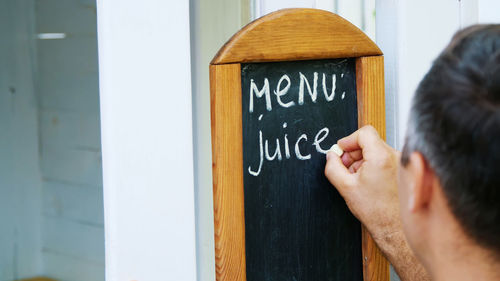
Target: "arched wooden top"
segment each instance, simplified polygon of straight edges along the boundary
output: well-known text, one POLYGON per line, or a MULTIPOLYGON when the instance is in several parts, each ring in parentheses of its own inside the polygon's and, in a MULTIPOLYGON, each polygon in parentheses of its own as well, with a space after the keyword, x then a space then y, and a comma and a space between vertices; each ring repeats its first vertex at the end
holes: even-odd
POLYGON ((210 64, 242 63, 249 62, 290 61, 301 60, 382 55, 381 51, 373 41, 354 25, 336 14, 322 10, 296 8, 298 9, 286 9, 271 13, 248 24, 238 32, 221 48, 210 64))

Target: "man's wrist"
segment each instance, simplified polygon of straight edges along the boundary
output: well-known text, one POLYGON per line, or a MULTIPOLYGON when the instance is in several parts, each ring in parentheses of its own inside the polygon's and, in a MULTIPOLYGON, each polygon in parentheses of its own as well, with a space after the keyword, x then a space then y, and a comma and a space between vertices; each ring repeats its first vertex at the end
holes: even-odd
POLYGON ((374 240, 384 255, 393 266, 402 281, 427 281, 431 279, 428 274, 416 258, 407 242, 401 227, 396 230, 389 230, 385 232, 379 232, 378 234, 372 235, 374 240))
POLYGON ((402 248, 408 247, 405 238, 403 231, 400 229, 393 230, 381 231, 373 233, 372 236, 375 242, 378 246, 384 255, 392 262, 391 260, 397 257, 397 255, 402 248))

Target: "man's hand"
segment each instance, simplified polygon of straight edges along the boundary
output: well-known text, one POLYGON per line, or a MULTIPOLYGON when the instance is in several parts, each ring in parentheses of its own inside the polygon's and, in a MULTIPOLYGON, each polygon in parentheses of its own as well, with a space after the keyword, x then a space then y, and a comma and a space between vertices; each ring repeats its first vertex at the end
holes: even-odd
POLYGON ((376 243, 397 271, 402 280, 430 280, 428 275, 413 254, 405 239, 400 219, 397 180, 397 176, 400 154, 384 142, 374 128, 370 126, 365 126, 349 136, 338 141, 338 145, 344 150, 344 154, 340 157, 333 152, 327 153, 327 163, 325 169, 325 174, 329 180, 337 189, 343 197, 352 213, 358 218, 371 234, 376 243))
POLYGON ((341 158, 332 152, 327 154, 327 163, 325 169, 325 174, 329 180, 337 189, 344 198, 350 210, 365 226, 377 242, 393 232, 402 230, 399 217, 399 206, 397 186, 397 172, 399 160, 399 153, 384 142, 373 127, 367 125, 349 136, 338 141, 338 145, 345 151, 341 158))

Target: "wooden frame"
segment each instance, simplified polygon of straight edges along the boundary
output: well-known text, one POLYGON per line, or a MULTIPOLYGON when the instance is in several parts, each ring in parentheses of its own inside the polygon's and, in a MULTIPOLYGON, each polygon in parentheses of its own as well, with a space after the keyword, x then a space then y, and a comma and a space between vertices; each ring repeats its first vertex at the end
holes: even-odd
MULTIPOLYGON (((245 232, 243 174, 243 165, 241 63, 254 62, 289 61, 325 59, 348 57, 356 57, 356 75, 359 127, 369 124, 374 126, 385 140, 385 118, 383 56, 379 48, 360 30, 339 16, 326 11, 311 9, 286 9, 269 14, 250 23, 233 36, 220 50, 210 64, 211 115, 212 135, 215 250, 216 260, 216 277, 218 281, 246 281, 245 232)), ((389 263, 383 256, 364 226, 362 232, 363 281, 389 281, 389 263)))

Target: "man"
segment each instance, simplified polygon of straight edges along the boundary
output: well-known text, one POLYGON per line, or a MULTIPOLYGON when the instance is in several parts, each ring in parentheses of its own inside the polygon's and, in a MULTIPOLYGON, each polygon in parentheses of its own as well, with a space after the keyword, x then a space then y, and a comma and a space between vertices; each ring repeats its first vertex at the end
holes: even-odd
POLYGON ((351 211, 366 227, 384 254, 393 265, 402 280, 500 280, 500 25, 478 25, 463 30, 456 34, 449 45, 435 61, 416 91, 411 111, 406 141, 402 154, 389 147, 372 127, 364 127, 347 137, 339 140, 338 145, 346 152, 340 157, 331 152, 327 156, 325 174, 344 198, 351 211))

